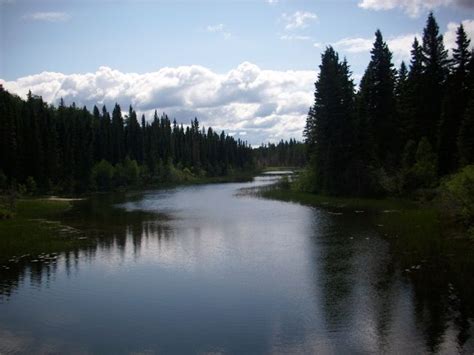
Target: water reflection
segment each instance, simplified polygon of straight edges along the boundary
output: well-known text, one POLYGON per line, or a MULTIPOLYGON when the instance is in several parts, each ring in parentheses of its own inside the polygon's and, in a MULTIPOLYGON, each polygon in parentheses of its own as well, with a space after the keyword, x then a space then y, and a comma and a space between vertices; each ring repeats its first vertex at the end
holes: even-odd
POLYGON ((474 352, 473 330, 473 261, 471 249, 464 242, 430 238, 426 244, 417 239, 417 248, 409 244, 414 235, 395 237, 382 235, 375 216, 348 211, 341 215, 333 215, 324 210, 256 198, 239 193, 240 189, 266 184, 276 178, 267 175, 252 183, 210 185, 134 194, 116 194, 100 196, 81 202, 62 222, 81 231, 89 242, 83 246, 54 255, 44 255, 34 263, 28 256, 0 271, 0 353, 18 352, 117 353, 144 352, 315 353, 431 353, 474 352))

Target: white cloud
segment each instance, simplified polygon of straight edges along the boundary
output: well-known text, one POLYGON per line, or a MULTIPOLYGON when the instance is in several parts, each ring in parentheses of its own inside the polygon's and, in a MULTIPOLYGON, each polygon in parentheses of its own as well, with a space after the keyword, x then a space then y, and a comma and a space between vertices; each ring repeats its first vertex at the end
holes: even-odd
POLYGON ((322 47, 322 43, 318 42, 314 42, 316 43, 313 43, 313 47, 316 48, 321 48, 322 47))
POLYGON ((474 1, 470 0, 363 0, 358 4, 360 8, 375 10, 391 10, 396 8, 400 8, 410 16, 415 18, 425 11, 434 9, 434 8, 442 6, 449 6, 453 5, 470 8, 474 8, 474 1))
POLYGON ((225 29, 225 27, 221 22, 220 24, 214 25, 209 25, 206 27, 206 31, 212 33, 218 33, 223 35, 224 39, 228 39, 231 38, 231 33, 225 29))
POLYGON ((309 22, 314 21, 318 19, 317 15, 313 13, 305 11, 297 11, 290 15, 283 12, 282 18, 285 23, 285 30, 293 30, 297 29, 306 28, 309 22))
MULTIPOLYGON (((394 61, 398 65, 403 60, 407 61, 410 57, 411 46, 416 35, 420 39, 420 34, 407 34, 388 38, 387 45, 392 52, 394 61)), ((334 47, 340 50, 350 53, 368 53, 372 49, 374 38, 362 38, 346 38, 334 43, 334 47)))
MULTIPOLYGON (((386 41, 393 54, 393 58, 396 65, 399 65, 402 60, 408 62, 410 58, 412 46, 415 36, 420 40, 423 36, 418 33, 413 33, 391 37, 386 41)), ((333 44, 336 49, 350 53, 369 53, 373 45, 374 38, 365 38, 360 37, 356 38, 345 38, 336 42, 333 44)), ((445 47, 450 50, 456 46, 456 33, 459 23, 451 22, 447 25, 447 29, 443 36, 445 47)), ((462 21, 466 34, 471 40, 471 48, 474 48, 474 19, 470 19, 462 21)))
POLYGON ((297 40, 304 41, 311 40, 311 38, 310 36, 298 35, 281 35, 280 38, 282 40, 290 40, 288 41, 297 40))
MULTIPOLYGON (((447 26, 447 30, 444 36, 444 41, 446 48, 452 49, 456 47, 456 33, 460 23, 450 22, 447 26)), ((463 26, 465 31, 467 35, 471 40, 471 48, 474 48, 474 19, 471 19, 462 21, 463 26)))
POLYGON ((66 74, 49 72, 23 77, 13 81, 0 81, 6 89, 25 97, 29 89, 33 94, 40 95, 48 102, 57 104, 62 96, 67 104, 74 102, 80 106, 85 105, 90 109, 96 104, 106 104, 110 110, 116 101, 126 109, 130 103, 140 114, 144 112, 149 119, 154 109, 166 112, 180 122, 187 123, 196 116, 204 126, 232 132, 246 132, 245 137, 251 144, 259 144, 267 140, 276 141, 292 137, 301 138, 307 112, 313 101, 314 82, 316 78, 316 71, 284 71, 264 70, 249 62, 245 62, 226 73, 220 74, 198 65, 175 67, 166 67, 154 72, 141 74, 125 73, 106 67, 100 67, 96 72, 81 74, 66 74))
POLYGON ((265 2, 271 5, 273 5, 279 2, 279 0, 265 0, 265 2))
POLYGON ((411 34, 402 35, 390 38, 387 42, 388 45, 393 54, 393 58, 396 64, 400 64, 403 59, 406 63, 410 60, 412 45, 416 36, 419 40, 421 37, 421 35, 417 33, 411 34))
POLYGON ((365 38, 345 38, 333 43, 334 47, 340 50, 345 51, 351 53, 358 53, 370 51, 373 43, 373 39, 365 38))
POLYGON ((71 17, 70 15, 64 12, 37 12, 29 14, 28 14, 22 17, 25 19, 37 21, 54 22, 63 22, 68 21, 71 17))

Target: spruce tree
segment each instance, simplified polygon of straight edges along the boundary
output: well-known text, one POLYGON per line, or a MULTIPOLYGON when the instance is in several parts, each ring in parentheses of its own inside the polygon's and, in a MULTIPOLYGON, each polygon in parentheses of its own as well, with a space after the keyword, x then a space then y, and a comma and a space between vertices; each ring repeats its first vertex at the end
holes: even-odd
POLYGON ((423 89, 419 98, 422 107, 420 119, 424 134, 427 138, 433 147, 437 144, 437 133, 441 115, 441 107, 443 99, 445 81, 448 73, 448 53, 444 46, 442 34, 439 33, 439 27, 433 14, 434 13, 430 13, 427 20, 423 35, 422 51, 423 57, 422 61, 423 65, 422 85, 423 89))
POLYGON ((407 121, 404 127, 406 141, 412 140, 418 142, 424 134, 425 132, 422 122, 420 118, 423 113, 423 104, 420 99, 423 97, 423 57, 422 48, 419 44, 418 39, 415 37, 412 47, 410 65, 407 86, 408 91, 407 106, 407 115, 408 113, 407 121))
POLYGON ((399 134, 400 147, 404 147, 407 141, 412 138, 413 134, 413 130, 411 113, 410 96, 408 73, 408 70, 404 62, 402 61, 397 77, 395 90, 396 106, 396 110, 398 118, 399 134))
POLYGON ((443 110, 440 123, 438 152, 439 158, 439 172, 441 176, 455 171, 458 165, 459 158, 456 139, 458 136, 460 127, 462 123, 468 100, 468 66, 471 54, 469 50, 470 41, 467 37, 462 24, 457 29, 456 47, 453 50, 452 67, 452 71, 449 76, 446 85, 446 91, 443 102, 443 110))
POLYGON ((381 32, 378 29, 375 34, 375 41, 371 53, 371 60, 361 82, 360 92, 361 104, 364 108, 365 114, 369 129, 369 133, 372 137, 375 147, 376 154, 380 165, 386 168, 391 169, 397 165, 399 158, 400 145, 398 141, 399 137, 397 120, 395 108, 395 72, 392 61, 392 54, 383 39, 381 32))
POLYGON ((307 134, 315 140, 315 147, 312 162, 316 178, 314 182, 315 188, 322 193, 333 194, 346 194, 353 193, 352 188, 353 183, 349 166, 351 159, 350 154, 353 138, 354 87, 345 61, 341 63, 338 55, 331 46, 322 55, 322 61, 317 81, 315 85, 315 101, 313 109, 314 117, 309 117, 313 122, 308 122, 307 127, 311 127, 307 134))
POLYGON ((458 137, 457 142, 459 153, 459 159, 460 167, 463 167, 469 164, 474 164, 474 92, 471 91, 471 97, 463 118, 458 137))
POLYGON ((114 109, 112 113, 111 133, 112 133, 111 141, 112 151, 112 162, 115 164, 120 162, 123 160, 125 152, 124 141, 124 123, 122 115, 120 106, 116 103, 114 109))

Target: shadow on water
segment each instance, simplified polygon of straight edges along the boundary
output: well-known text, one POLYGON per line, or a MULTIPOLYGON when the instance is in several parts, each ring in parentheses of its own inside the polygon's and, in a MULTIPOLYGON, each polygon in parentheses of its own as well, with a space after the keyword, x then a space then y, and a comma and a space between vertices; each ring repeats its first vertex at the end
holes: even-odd
MULTIPOLYGON (((444 353, 458 352, 471 354, 474 349, 473 329, 474 311, 474 263, 471 244, 465 240, 455 240, 443 237, 439 230, 435 231, 399 234, 401 228, 382 228, 380 215, 370 214, 363 218, 355 214, 345 213, 339 216, 334 216, 316 224, 312 241, 314 267, 322 268, 322 272, 316 274, 315 286, 323 295, 320 300, 328 333, 335 334, 331 347, 336 353, 346 352, 401 353, 421 352, 444 353)), ((384 215, 384 221, 388 224, 388 217, 384 215)))
POLYGON ((60 222, 64 227, 58 230, 59 234, 64 233, 64 238, 71 238, 70 231, 75 232, 73 237, 82 241, 65 251, 52 253, 42 253, 38 255, 13 256, 9 261, 8 266, 0 268, 0 301, 11 297, 17 287, 27 279, 34 285, 40 286, 44 282, 48 282, 57 270, 59 261, 63 263, 65 272, 69 274, 77 268, 79 257, 93 260, 99 250, 112 249, 123 254, 127 243, 130 239, 134 248, 134 254, 139 254, 143 240, 154 238, 158 240, 171 238, 172 233, 165 223, 171 218, 163 213, 136 210, 128 211, 121 207, 122 203, 139 200, 144 193, 113 193, 96 195, 88 199, 75 202, 72 209, 61 216, 60 222))
POLYGON ((467 241, 443 237, 439 226, 421 227, 400 223, 404 216, 348 211, 338 215, 322 209, 256 198, 244 193, 274 180, 268 176, 251 183, 191 187, 131 194, 120 193, 100 195, 77 203, 61 220, 63 224, 80 231, 85 243, 65 251, 18 259, 0 273, 0 352, 103 352, 128 353, 133 351, 263 353, 426 353, 473 353, 474 287, 474 260, 471 246, 467 241), (54 304, 55 309, 45 313, 44 302, 54 304))

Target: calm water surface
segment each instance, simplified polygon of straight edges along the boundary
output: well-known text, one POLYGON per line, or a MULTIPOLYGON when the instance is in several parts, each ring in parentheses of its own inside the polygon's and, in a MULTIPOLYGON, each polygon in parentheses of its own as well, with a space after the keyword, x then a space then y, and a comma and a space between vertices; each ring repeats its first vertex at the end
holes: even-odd
POLYGON ((325 210, 288 203, 261 199, 242 193, 243 189, 271 183, 276 177, 257 177, 255 182, 193 186, 135 194, 98 196, 78 204, 62 223, 83 231, 92 242, 87 247, 59 255, 55 263, 25 263, 0 274, 0 353, 233 353, 240 354, 263 353, 461 353, 472 354, 474 350, 473 330, 472 269, 452 261, 458 257, 434 246, 423 246, 421 255, 412 255, 381 233, 370 214, 347 211, 341 215, 325 210), (406 271, 413 259, 414 268, 406 271))

